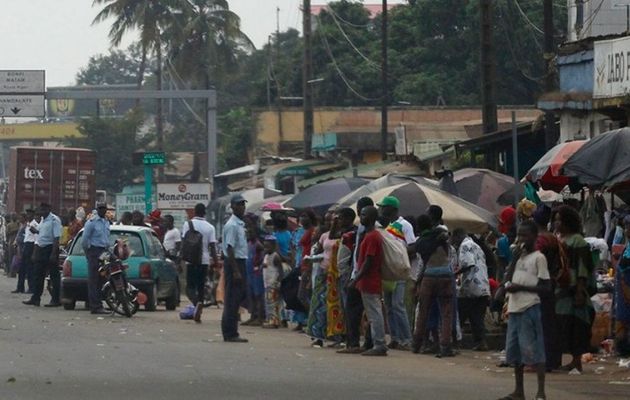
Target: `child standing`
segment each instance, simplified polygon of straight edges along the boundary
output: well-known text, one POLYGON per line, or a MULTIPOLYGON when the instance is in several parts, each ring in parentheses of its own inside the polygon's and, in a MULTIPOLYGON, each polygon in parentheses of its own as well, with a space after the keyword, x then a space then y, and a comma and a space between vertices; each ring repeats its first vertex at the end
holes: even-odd
POLYGON ((535 366, 537 372, 538 390, 535 400, 546 399, 544 387, 546 364, 540 301, 539 295, 551 291, 551 286, 546 257, 540 252, 535 250, 535 244, 539 230, 533 221, 525 221, 518 227, 518 240, 521 245, 521 252, 512 272, 507 273, 512 276, 505 284, 505 289, 508 294, 508 327, 506 341, 506 363, 515 366, 515 391, 502 399, 511 400, 524 399, 524 365, 535 366))
POLYGON ((266 322, 263 324, 263 328, 276 329, 280 326, 281 301, 280 288, 283 271, 281 258, 277 251, 277 240, 275 236, 271 235, 267 235, 264 239, 264 246, 265 256, 262 264, 263 270, 263 277, 265 289, 265 306, 266 322))
POLYGON ((250 319, 240 325, 249 326, 262 326, 265 319, 265 289, 262 266, 265 254, 263 245, 259 239, 257 229, 257 216, 253 215, 247 215, 247 228, 246 232, 248 243, 248 257, 246 264, 247 289, 249 304, 250 319))

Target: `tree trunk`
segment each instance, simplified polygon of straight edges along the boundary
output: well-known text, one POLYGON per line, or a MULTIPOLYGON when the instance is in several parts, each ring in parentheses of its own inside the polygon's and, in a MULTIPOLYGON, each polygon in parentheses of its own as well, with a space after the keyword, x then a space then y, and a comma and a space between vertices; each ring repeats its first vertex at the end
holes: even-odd
MULTIPOLYGON (((143 43, 142 46, 142 52, 141 61, 138 72, 137 81, 137 89, 140 90, 142 89, 143 79, 144 81, 144 75, 146 67, 147 57, 147 51, 146 47, 143 43)), ((135 108, 139 109, 140 105, 140 99, 136 99, 135 104, 135 108)))

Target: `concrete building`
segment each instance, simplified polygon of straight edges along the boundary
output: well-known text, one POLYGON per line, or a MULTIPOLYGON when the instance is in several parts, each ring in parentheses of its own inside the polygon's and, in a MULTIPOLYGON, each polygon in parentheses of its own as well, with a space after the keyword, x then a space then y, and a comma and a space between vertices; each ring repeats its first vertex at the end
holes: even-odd
POLYGON ((627 107, 629 103, 627 96, 630 91, 630 37, 627 31, 628 17, 626 5, 630 5, 630 0, 592 0, 586 1, 570 0, 568 20, 569 26, 569 40, 559 47, 556 63, 559 77, 559 91, 545 94, 538 100, 539 109, 555 111, 560 117, 560 142, 579 139, 589 139, 607 131, 629 125, 627 107))

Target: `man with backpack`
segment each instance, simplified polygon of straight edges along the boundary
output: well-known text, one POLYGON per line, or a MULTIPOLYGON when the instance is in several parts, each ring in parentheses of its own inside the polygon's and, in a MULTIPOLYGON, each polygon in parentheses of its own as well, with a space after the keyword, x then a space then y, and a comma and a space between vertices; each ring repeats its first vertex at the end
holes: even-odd
POLYGON ((218 260, 215 246, 217 241, 214 227, 210 223, 205 220, 206 208, 204 204, 198 202, 194 209, 194 218, 183 224, 182 231, 182 258, 187 264, 187 293, 195 305, 195 309, 194 318, 195 322, 200 323, 203 309, 204 299, 204 286, 211 258, 214 266, 218 266, 218 260))
POLYGON ((417 284, 416 291, 420 306, 414 334, 412 349, 414 353, 425 352, 422 348, 426 329, 432 304, 437 301, 440 311, 441 325, 439 341, 441 347, 436 357, 454 357, 455 353, 452 347, 452 339, 455 287, 454 282, 455 278, 453 269, 454 251, 449 242, 449 233, 442 221, 442 208, 436 205, 432 205, 428 208, 427 213, 431 221, 432 229, 420 237, 416 244, 416 252, 420 255, 423 265, 423 270, 417 284))
MULTIPOLYGON (((385 291, 384 298, 387 310, 387 314, 391 335, 391 341, 388 347, 394 349, 405 351, 411 350, 412 336, 405 304, 405 294, 407 281, 404 279, 391 282, 393 289, 392 291, 385 291)), ((381 224, 386 227, 387 232, 405 244, 404 250, 408 245, 412 245, 417 241, 412 226, 409 222, 399 215, 400 201, 395 196, 388 196, 378 203, 380 220, 381 224)))

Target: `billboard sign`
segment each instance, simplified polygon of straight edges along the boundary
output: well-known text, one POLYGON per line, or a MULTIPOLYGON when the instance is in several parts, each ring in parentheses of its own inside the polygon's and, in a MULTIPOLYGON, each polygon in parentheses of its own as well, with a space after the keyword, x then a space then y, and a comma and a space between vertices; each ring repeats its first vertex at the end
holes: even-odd
POLYGON ((211 199, 211 185, 208 183, 184 183, 176 184, 157 184, 157 208, 163 210, 180 210, 193 209, 197 203, 202 203, 207 206, 211 199))
MULTIPOLYGON (((137 210, 143 212, 144 212, 145 208, 145 198, 144 194, 128 194, 122 193, 120 194, 116 194, 116 213, 118 219, 125 212, 132 212, 137 210)), ((152 201, 152 209, 156 209, 156 199, 154 194, 152 201)))
POLYGON ((625 96, 630 93, 630 36, 618 39, 601 41, 595 42, 594 49, 594 77, 593 98, 612 98, 625 96))

